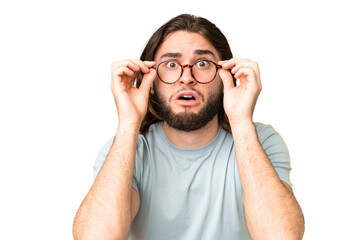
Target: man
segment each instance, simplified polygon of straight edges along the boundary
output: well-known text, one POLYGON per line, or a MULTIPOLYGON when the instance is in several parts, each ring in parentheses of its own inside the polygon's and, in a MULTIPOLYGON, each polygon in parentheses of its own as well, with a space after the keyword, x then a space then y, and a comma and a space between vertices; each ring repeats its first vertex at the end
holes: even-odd
POLYGON ((258 64, 250 60, 233 58, 227 40, 216 26, 205 19, 187 15, 181 15, 171 20, 155 32, 145 48, 140 60, 123 60, 112 64, 112 90, 118 111, 119 123, 115 137, 108 142, 101 151, 95 165, 95 182, 81 205, 75 218, 73 231, 75 239, 128 239, 175 239, 301 239, 304 231, 304 219, 299 205, 294 197, 289 179, 290 164, 287 149, 279 134, 270 126, 252 122, 255 104, 261 90, 261 85, 258 64))

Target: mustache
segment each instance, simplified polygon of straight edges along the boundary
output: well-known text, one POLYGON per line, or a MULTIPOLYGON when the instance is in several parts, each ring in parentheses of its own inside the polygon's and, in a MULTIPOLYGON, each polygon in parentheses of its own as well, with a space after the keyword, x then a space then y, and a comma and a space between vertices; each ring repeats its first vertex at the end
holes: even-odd
POLYGON ((204 95, 193 87, 183 87, 177 91, 170 96, 169 101, 179 94, 180 92, 185 91, 192 91, 196 92, 203 102, 204 100, 204 95))

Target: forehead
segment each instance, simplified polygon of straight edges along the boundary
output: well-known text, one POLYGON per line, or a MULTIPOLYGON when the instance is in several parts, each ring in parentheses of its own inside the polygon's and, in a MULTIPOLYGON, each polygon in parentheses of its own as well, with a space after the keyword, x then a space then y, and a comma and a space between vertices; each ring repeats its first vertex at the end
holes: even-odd
POLYGON ((158 61, 161 56, 167 53, 179 53, 182 57, 186 58, 187 57, 191 57, 197 53, 199 53, 199 50, 210 51, 212 52, 216 59, 213 60, 220 60, 219 55, 214 46, 204 37, 201 34, 183 31, 177 31, 168 35, 160 46, 158 50, 155 55, 155 61, 158 61))

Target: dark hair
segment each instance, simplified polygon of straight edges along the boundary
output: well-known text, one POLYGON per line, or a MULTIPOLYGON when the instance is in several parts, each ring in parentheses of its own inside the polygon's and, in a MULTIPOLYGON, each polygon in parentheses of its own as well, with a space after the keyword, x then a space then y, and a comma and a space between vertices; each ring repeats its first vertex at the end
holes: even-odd
MULTIPOLYGON (((182 14, 172 19, 159 28, 152 36, 149 40, 142 53, 140 59, 143 61, 153 61, 156 53, 167 36, 171 33, 179 30, 197 33, 201 34, 204 37, 214 46, 222 60, 232 59, 232 53, 226 37, 222 33, 216 26, 207 19, 187 14, 182 14)), ((151 125, 162 120, 157 111, 158 105, 153 95, 150 94, 148 107, 148 111, 145 116, 141 124, 140 133, 146 133, 151 125)), ((219 122, 226 131, 231 132, 230 124, 223 108, 222 101, 221 103, 222 107, 218 115, 219 122)), ((139 87, 142 79, 143 74, 140 73, 137 78, 136 83, 136 87, 139 87)))

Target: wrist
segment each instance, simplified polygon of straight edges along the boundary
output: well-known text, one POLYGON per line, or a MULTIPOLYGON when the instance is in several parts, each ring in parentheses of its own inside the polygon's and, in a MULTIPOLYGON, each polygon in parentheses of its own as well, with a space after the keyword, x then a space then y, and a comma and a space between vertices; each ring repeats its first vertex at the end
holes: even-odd
POLYGON ((238 124, 231 125, 231 129, 234 140, 236 142, 246 145, 250 143, 251 142, 250 139, 258 138, 257 137, 257 133, 256 128, 253 122, 247 121, 243 121, 241 122, 236 123, 238 124))
POLYGON ((256 129, 254 123, 251 121, 238 121, 235 123, 230 123, 231 127, 231 130, 233 135, 241 133, 241 134, 245 134, 251 132, 256 132, 256 129))
POLYGON ((127 134, 138 135, 140 130, 140 124, 132 123, 134 124, 127 123, 121 122, 123 123, 119 123, 116 134, 127 134))
POLYGON ((231 130, 232 129, 248 129, 255 128, 254 124, 252 120, 253 119, 240 119, 242 120, 230 121, 231 130))

